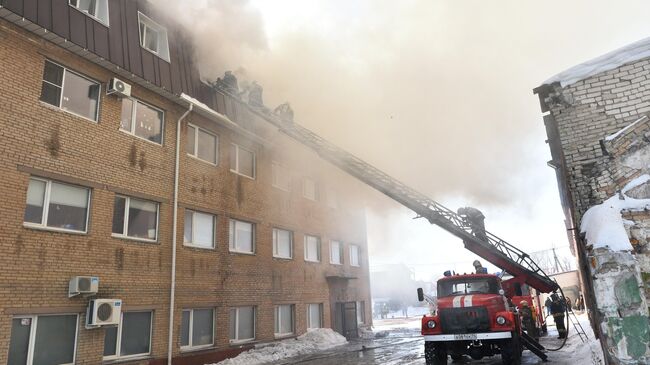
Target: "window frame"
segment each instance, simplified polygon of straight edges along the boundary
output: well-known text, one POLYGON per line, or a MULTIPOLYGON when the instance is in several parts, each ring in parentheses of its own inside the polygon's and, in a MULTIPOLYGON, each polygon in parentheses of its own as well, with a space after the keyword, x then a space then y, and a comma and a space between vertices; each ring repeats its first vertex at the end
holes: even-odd
POLYGON ((272 231, 273 249, 273 257, 279 259, 292 260, 294 257, 294 232, 290 230, 285 229, 276 227, 274 227, 272 231), (290 257, 282 256, 275 251, 279 252, 279 249, 275 249, 280 247, 278 247, 279 241, 276 242, 277 238, 280 236, 275 233, 281 231, 289 232, 289 236, 290 240, 289 245, 290 257))
MULTIPOLYGON (((188 345, 184 346, 181 343, 180 348, 181 352, 189 352, 202 349, 211 348, 215 346, 216 314, 215 308, 211 307, 207 307, 203 308, 188 308, 182 309, 181 314, 181 319, 183 312, 190 312, 189 324, 188 333, 188 345), (212 343, 203 345, 192 345, 193 335, 193 316, 195 310, 212 310, 212 343)), ((182 323, 181 327, 180 334, 182 331, 182 323)))
POLYGON ((256 253, 256 224, 253 222, 246 221, 230 217, 229 220, 229 252, 238 254, 255 255, 256 253), (237 240, 236 233, 236 222, 246 223, 251 225, 251 250, 250 252, 238 250, 236 244, 237 240), (232 222, 235 222, 235 228, 231 233, 232 222))
POLYGON ((316 180, 309 177, 303 177, 302 192, 302 197, 311 201, 318 202, 320 198, 319 189, 319 185, 317 181, 316 180), (307 181, 309 181, 313 183, 314 187, 314 196, 313 198, 307 195, 306 190, 306 185, 307 181))
POLYGON ((354 244, 350 244, 348 245, 349 249, 349 252, 350 266, 355 267, 361 267, 361 250, 359 245, 354 244), (352 256, 353 247, 356 248, 357 257, 357 261, 355 265, 352 256))
POLYGON ((41 99, 42 95, 39 97, 39 101, 45 105, 62 111, 95 123, 99 123, 99 119, 101 106, 102 86, 102 83, 80 73, 72 70, 60 64, 49 59, 45 59, 43 69, 43 74, 41 78, 41 95, 42 93, 42 83, 47 83, 61 89, 61 94, 59 98, 58 105, 51 104, 41 99), (78 76, 92 83, 96 84, 99 88, 98 92, 97 105, 95 112, 95 118, 93 119, 87 117, 70 110, 61 108, 64 95, 66 75, 68 72, 78 76), (62 81, 60 86, 44 79, 45 63, 50 63, 63 69, 62 81))
MULTIPOLYGON (((245 343, 252 342, 256 340, 257 332, 257 306, 253 305, 247 305, 243 306, 231 307, 230 310, 235 309, 235 335, 236 339, 231 339, 229 334, 229 344, 240 344, 245 343), (245 308, 249 307, 253 308, 253 321, 252 319, 253 327, 253 337, 248 339, 238 339, 239 333, 239 318, 240 308, 245 308)), ((229 310, 229 314, 231 313, 229 310)))
POLYGON ((170 57, 170 53, 169 40, 167 28, 162 25, 140 11, 138 11, 138 20, 139 42, 140 47, 142 48, 163 60, 171 64, 170 57), (166 48, 166 52, 161 53, 161 39, 158 39, 158 50, 156 51, 149 49, 146 45, 146 31, 142 35, 142 23, 145 27, 145 31, 147 27, 152 29, 158 34, 164 33, 164 40, 166 48))
POLYGON ((165 133, 165 111, 162 109, 146 102, 144 102, 137 98, 131 96, 121 100, 129 100, 132 102, 131 113, 131 131, 126 130, 122 128, 121 121, 118 129, 119 131, 129 135, 159 146, 163 146, 164 142, 165 133), (142 104, 155 110, 159 111, 161 114, 161 128, 160 126, 161 133, 160 138, 160 142, 153 141, 143 137, 135 134, 135 129, 137 110, 137 104, 142 104))
POLYGON ((274 338, 283 338, 292 336, 296 334, 296 325, 295 304, 278 304, 274 306, 274 338), (281 327, 278 323, 282 318, 280 308, 280 307, 284 306, 289 306, 291 311, 291 332, 284 333, 280 332, 275 332, 276 325, 279 329, 281 327))
MULTIPOLYGON (((133 199, 149 202, 156 204, 156 235, 155 239, 151 239, 136 237, 128 236, 128 220, 129 216, 130 204, 132 197, 127 195, 115 194, 115 198, 116 197, 126 198, 124 213, 123 233, 122 234, 111 232, 111 236, 115 238, 126 239, 136 241, 146 242, 151 243, 158 243, 159 236, 160 212, 160 202, 155 201, 141 198, 133 197, 133 199)), ((115 209, 115 204, 113 204, 113 209, 115 209)))
POLYGON ((273 160, 271 165, 272 171, 272 186, 278 189, 286 192, 290 192, 291 182, 291 177, 287 168, 282 164, 273 160), (287 175, 287 186, 285 187, 281 185, 276 182, 276 176, 284 171, 287 175))
POLYGON ((316 329, 323 328, 324 323, 323 318, 324 307, 323 303, 307 303, 307 331, 313 330, 316 329), (318 307, 319 315, 319 322, 318 327, 312 327, 311 318, 311 306, 316 306, 318 307))
POLYGON ((365 301, 356 301, 356 310, 357 324, 365 325, 366 320, 365 301))
POLYGON ((256 174, 257 168, 257 157, 255 152, 239 145, 231 141, 231 145, 235 147, 235 166, 230 166, 230 171, 238 175, 254 180, 256 180, 257 172, 256 174), (253 176, 249 176, 240 172, 239 169, 239 150, 241 149, 252 154, 253 158, 252 164, 253 166, 253 176))
MULTIPOLYGON (((34 350, 38 320, 39 317, 54 316, 74 316, 76 317, 74 345, 73 350, 73 363, 60 364, 63 365, 72 365, 76 364, 76 354, 79 337, 79 313, 51 313, 49 314, 18 315, 11 317, 11 320, 16 319, 31 319, 28 347, 27 361, 25 365, 32 365, 33 363, 34 350)), ((8 345, 11 346, 11 340, 12 334, 10 330, 8 345)), ((9 353, 9 350, 7 350, 7 357, 9 353)))
POLYGON ((330 240, 330 264, 340 266, 344 264, 344 260, 343 259, 344 255, 344 251, 343 242, 338 240, 330 240), (338 244, 339 258, 339 262, 334 262, 332 257, 333 249, 332 245, 334 242, 338 244))
MULTIPOLYGON (((43 199, 43 210, 41 218, 42 223, 25 222, 23 217, 23 226, 36 229, 78 234, 88 234, 90 217, 92 188, 79 185, 62 182, 55 180, 33 176, 30 176, 29 180, 38 180, 46 183, 43 199), (88 193, 86 210, 85 229, 84 231, 63 228, 55 227, 51 227, 47 225, 47 220, 49 217, 49 204, 51 196, 51 188, 52 182, 62 185, 64 185, 86 189, 88 193)), ((25 198, 25 210, 27 206, 25 198)), ((28 190, 29 188, 29 181, 28 183, 28 190)))
POLYGON ((322 261, 322 245, 321 238, 318 236, 306 234, 304 236, 304 261, 306 262, 317 263, 321 263, 322 261), (309 237, 316 238, 317 240, 317 260, 314 260, 308 259, 308 249, 307 251, 308 243, 308 239, 309 237))
POLYGON ((105 21, 98 17, 82 10, 78 7, 78 1, 80 0, 75 0, 77 1, 77 5, 73 5, 71 2, 74 0, 68 0, 68 5, 73 8, 87 16, 95 20, 101 24, 107 26, 105 27, 110 27, 110 22, 109 1, 107 0, 101 0, 97 1, 95 8, 95 13, 96 15, 100 4, 100 1, 105 1, 106 7, 106 19, 105 21))
MULTIPOLYGON (((186 208, 184 213, 191 212, 193 216, 195 213, 212 216, 212 243, 211 247, 209 247, 198 245, 193 242, 185 242, 185 231, 183 231, 183 245, 189 247, 201 249, 212 250, 216 250, 217 224, 217 215, 212 214, 198 211, 191 209, 186 208)), ((196 221, 192 215, 192 240, 195 236, 195 223, 196 221)), ((184 228, 187 223, 184 214, 184 228)))
POLYGON ((186 154, 191 157, 198 160, 209 164, 213 166, 219 166, 220 157, 219 154, 219 136, 211 131, 188 122, 187 124, 189 128, 190 127, 194 128, 194 152, 192 153, 187 152, 187 147, 186 150, 186 154), (198 156, 199 134, 199 130, 214 137, 215 137, 215 157, 216 161, 212 162, 201 158, 198 156))
POLYGON ((147 357, 151 355, 152 351, 153 335, 154 315, 154 310, 135 310, 131 311, 120 312, 120 320, 117 326, 116 340, 115 347, 115 355, 104 356, 102 357, 103 361, 116 360, 124 361, 138 358, 147 357), (150 313, 149 344, 149 352, 145 353, 126 355, 122 356, 120 355, 122 336, 123 323, 123 319, 124 313, 150 313))

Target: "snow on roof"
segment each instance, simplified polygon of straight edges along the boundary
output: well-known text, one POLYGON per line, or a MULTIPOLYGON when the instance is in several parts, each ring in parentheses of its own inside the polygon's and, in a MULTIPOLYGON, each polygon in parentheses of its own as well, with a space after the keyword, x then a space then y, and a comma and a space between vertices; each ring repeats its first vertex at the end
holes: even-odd
POLYGON ((650 181, 650 175, 643 175, 631 181, 621 190, 621 194, 617 194, 598 205, 593 206, 587 210, 582 219, 581 224, 581 233, 586 233, 587 243, 595 248, 602 248, 607 247, 613 251, 627 251, 632 250, 628 235, 625 228, 625 224, 630 225, 630 222, 623 219, 621 212, 624 210, 641 210, 650 205, 650 199, 636 199, 628 197, 625 193, 634 188, 650 181))
POLYGON ((597 74, 614 69, 623 65, 645 58, 650 57, 650 37, 648 37, 590 60, 570 68, 546 80, 543 84, 551 84, 555 82, 560 82, 561 86, 571 85, 576 82, 597 74))
POLYGON ((605 138, 606 141, 610 141, 616 139, 617 137, 625 132, 630 129, 638 123, 642 121, 648 117, 644 115, 645 116, 643 116, 632 123, 613 134, 606 137, 605 138))

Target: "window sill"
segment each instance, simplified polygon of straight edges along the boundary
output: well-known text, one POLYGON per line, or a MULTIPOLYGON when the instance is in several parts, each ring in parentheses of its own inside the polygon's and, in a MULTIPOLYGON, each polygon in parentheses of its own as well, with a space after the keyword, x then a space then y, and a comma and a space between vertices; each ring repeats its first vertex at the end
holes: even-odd
POLYGON ((95 124, 99 124, 99 121, 81 115, 54 105, 50 104, 39 99, 39 102, 42 106, 52 110, 60 112, 80 118, 84 120, 89 121, 95 124))
POLYGON ((88 231, 79 231, 66 229, 39 225, 27 223, 23 223, 23 227, 29 229, 37 230, 38 231, 43 231, 61 233, 77 235, 88 235, 88 231))
POLYGON ((102 364, 107 365, 113 364, 124 363, 139 361, 153 359, 153 356, 149 354, 145 354, 147 355, 136 355, 131 357, 127 357, 108 359, 102 361, 102 364))
POLYGON ((230 173, 231 172, 235 174, 249 179, 254 181, 255 179, 255 177, 253 177, 240 173, 239 172, 232 169, 230 169, 230 173))
POLYGON ((108 22, 105 22, 97 17, 94 16, 86 12, 79 9, 74 6, 69 4, 69 6, 75 10, 96 21, 100 24, 108 28, 110 27, 108 22))
POLYGON ((278 340, 283 340, 292 338, 296 338, 298 336, 294 333, 288 333, 286 334, 274 334, 274 338, 278 340))
POLYGON ((215 249, 215 247, 208 247, 197 245, 192 244, 188 243, 183 243, 183 246, 189 248, 201 250, 214 251, 215 249))
POLYGON ((231 347, 234 347, 244 345, 249 345, 257 343, 261 341, 254 339, 249 339, 247 340, 230 340, 229 344, 230 344, 231 347))
POLYGON ((138 139, 155 145, 161 147, 163 146, 163 138, 161 135, 161 141, 160 143, 153 141, 150 140, 143 137, 141 137, 132 133, 121 128, 118 129, 118 130, 123 133, 129 136, 134 137, 138 139))
POLYGON ((193 347, 189 347, 181 348, 180 351, 182 353, 192 353, 196 352, 213 350, 217 348, 214 344, 209 345, 193 347))
POLYGON ((273 187, 279 190, 289 193, 290 191, 290 189, 289 188, 285 188, 277 185, 272 184, 272 188, 273 187))
POLYGON ((241 255, 254 256, 256 255, 255 252, 248 252, 240 251, 236 251, 229 249, 229 253, 234 254, 241 255))
POLYGON ((158 244, 158 240, 153 240, 140 238, 136 238, 122 235, 115 234, 111 234, 112 239, 113 238, 130 241, 137 242, 153 244, 158 244))
POLYGON ((331 265, 338 266, 343 266, 343 263, 338 263, 330 262, 331 265))
POLYGON ((304 261, 308 263, 319 264, 322 262, 320 261, 318 261, 305 259, 304 261))
POLYGON ((273 258, 278 260, 285 261, 292 261, 293 259, 293 257, 287 257, 275 256, 274 254, 273 258))
POLYGON ((197 156, 191 155, 193 154, 186 153, 186 155, 194 160, 198 161, 211 166, 212 167, 217 167, 219 166, 218 161, 215 163, 202 159, 197 156))

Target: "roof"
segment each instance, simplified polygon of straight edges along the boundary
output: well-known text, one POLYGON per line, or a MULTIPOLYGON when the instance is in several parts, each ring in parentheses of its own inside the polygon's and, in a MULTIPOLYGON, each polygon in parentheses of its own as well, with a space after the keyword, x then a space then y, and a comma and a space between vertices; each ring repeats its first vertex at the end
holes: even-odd
POLYGON ((557 74, 542 83, 548 85, 558 82, 564 87, 575 83, 597 74, 617 68, 623 65, 638 61, 639 60, 650 57, 650 37, 648 37, 595 58, 570 68, 562 72, 557 74))

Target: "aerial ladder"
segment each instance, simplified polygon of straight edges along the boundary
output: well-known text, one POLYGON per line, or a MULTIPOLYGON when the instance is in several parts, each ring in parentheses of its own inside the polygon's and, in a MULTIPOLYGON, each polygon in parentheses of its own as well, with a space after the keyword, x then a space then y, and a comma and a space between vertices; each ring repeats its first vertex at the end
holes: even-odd
MULTIPOLYGON (((270 110, 262 105, 249 105, 245 105, 254 113, 276 127, 279 131, 312 150, 325 160, 415 212, 418 218, 423 218, 461 239, 466 249, 483 258, 513 276, 512 281, 527 284, 541 293, 551 293, 560 289, 557 283, 549 277, 544 272, 529 255, 497 236, 487 231, 480 237, 472 232, 473 228, 470 222, 463 217, 350 153, 329 142, 308 129, 270 110)), ((214 86, 220 92, 240 103, 245 104, 238 96, 233 94, 224 84, 218 81, 214 86)), ((527 347, 543 359, 547 358, 540 350, 541 346, 530 337, 527 342, 533 341, 527 347)))

